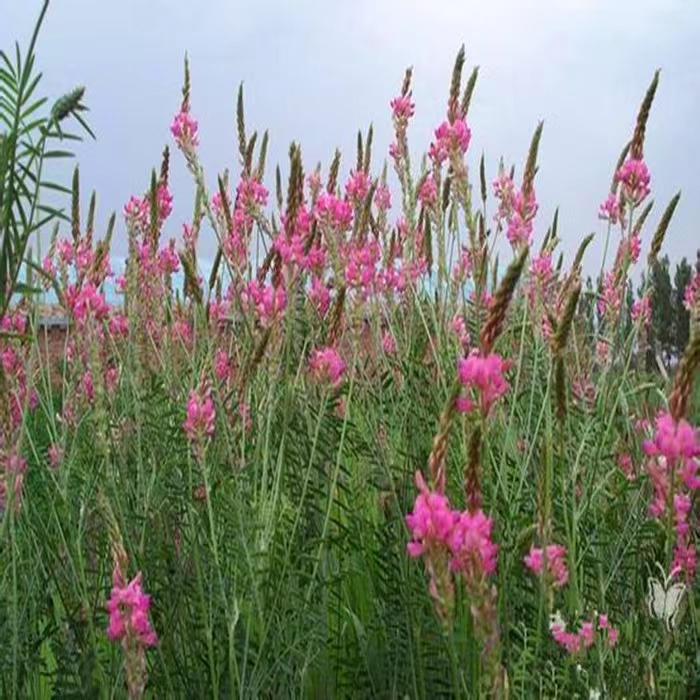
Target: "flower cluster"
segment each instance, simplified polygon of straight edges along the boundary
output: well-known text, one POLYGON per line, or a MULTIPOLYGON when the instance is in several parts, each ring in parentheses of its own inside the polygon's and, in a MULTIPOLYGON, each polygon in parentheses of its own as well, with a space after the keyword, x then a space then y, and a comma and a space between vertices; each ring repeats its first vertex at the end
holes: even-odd
POLYGON ((458 372, 459 380, 466 390, 471 390, 471 395, 461 395, 458 400, 458 409, 462 412, 470 412, 476 405, 472 399, 476 395, 480 409, 484 416, 488 415, 494 403, 508 391, 509 385, 504 376, 504 372, 508 370, 511 363, 495 353, 484 356, 475 348, 466 358, 460 358, 458 362, 458 372))
POLYGON ((524 561, 525 565, 536 575, 541 575, 545 566, 545 558, 546 560, 546 578, 551 582, 554 587, 561 588, 568 582, 569 574, 566 562, 566 550, 565 546, 553 544, 548 546, 544 549, 541 548, 531 547, 530 552, 525 556, 524 561))
POLYGON ((345 370, 345 363, 340 356, 335 348, 329 347, 317 349, 312 352, 309 361, 309 366, 312 371, 320 381, 328 380, 335 389, 342 383, 345 370))
POLYGON ((684 571, 688 581, 693 579, 696 567, 696 551, 692 540, 688 518, 693 494, 700 488, 700 432, 682 418, 677 423, 670 414, 661 412, 656 416, 654 437, 643 441, 642 448, 648 459, 645 469, 652 483, 654 494, 649 510, 651 515, 662 520, 672 511, 675 525, 676 541, 674 551, 674 558, 671 568, 684 571))
POLYGON ((592 647, 595 643, 597 637, 601 637, 605 631, 605 641, 609 647, 614 647, 618 640, 618 630, 611 625, 607 615, 603 614, 597 615, 597 621, 584 621, 576 632, 568 632, 566 623, 559 612, 550 621, 550 629, 553 639, 570 654, 578 654, 592 647))
POLYGON ((415 474, 415 482, 419 491, 412 512, 406 516, 406 523, 411 533, 412 538, 408 545, 408 553, 413 557, 425 556, 430 558, 441 553, 447 554, 451 571, 462 574, 472 580, 477 580, 496 571, 498 547, 492 540, 492 520, 480 510, 474 513, 457 511, 451 508, 448 498, 439 491, 430 491, 421 472, 415 474))

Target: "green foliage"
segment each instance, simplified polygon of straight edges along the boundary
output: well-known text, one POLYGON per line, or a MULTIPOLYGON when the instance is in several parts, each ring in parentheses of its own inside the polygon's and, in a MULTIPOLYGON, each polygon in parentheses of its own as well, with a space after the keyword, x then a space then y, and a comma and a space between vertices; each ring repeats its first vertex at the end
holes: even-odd
POLYGON ((71 152, 53 147, 54 142, 79 141, 81 137, 62 130, 62 122, 72 116, 91 134, 81 115, 85 108, 82 103, 84 89, 79 88, 58 99, 47 116, 41 112, 48 98, 39 96, 38 90, 42 75, 35 69, 35 49, 39 33, 50 1, 45 0, 26 53, 23 56, 17 43, 13 61, 5 51, 0 51, 0 317, 4 316, 15 292, 29 292, 33 290, 18 282, 28 242, 32 236, 62 216, 62 211, 41 202, 41 195, 47 190, 63 193, 71 193, 62 184, 44 178, 44 168, 53 161, 72 157, 71 152))

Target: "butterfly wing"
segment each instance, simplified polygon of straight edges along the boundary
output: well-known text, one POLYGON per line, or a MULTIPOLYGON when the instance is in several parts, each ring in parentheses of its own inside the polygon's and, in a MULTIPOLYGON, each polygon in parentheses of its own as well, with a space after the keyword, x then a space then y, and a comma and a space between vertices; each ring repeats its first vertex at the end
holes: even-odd
POLYGON ((678 583, 671 586, 665 591, 663 615, 668 630, 670 631, 675 625, 675 619, 680 607, 681 601, 686 588, 685 584, 678 583))
POLYGON ((650 616, 660 619, 664 617, 665 611, 666 593, 662 585, 657 578, 648 578, 648 584, 649 590, 647 600, 650 616))

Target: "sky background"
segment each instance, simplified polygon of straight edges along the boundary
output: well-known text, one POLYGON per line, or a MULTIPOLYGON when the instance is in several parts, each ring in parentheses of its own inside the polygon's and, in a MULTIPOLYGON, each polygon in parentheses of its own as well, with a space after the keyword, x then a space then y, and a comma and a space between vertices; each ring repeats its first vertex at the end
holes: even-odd
MULTIPOLYGON (((429 146, 433 130, 444 117, 453 61, 461 43, 466 47, 466 76, 475 64, 481 70, 469 117, 473 136, 468 157, 475 174, 481 152, 485 152, 488 180, 493 179, 501 156, 521 172, 533 131, 539 119, 545 120, 536 186, 540 207, 534 242, 539 244, 559 205, 561 246, 570 260, 585 233, 598 232, 585 260, 587 272, 598 273, 605 229, 596 212, 605 197, 619 152, 631 135, 639 105, 656 68, 663 70, 647 131, 645 154, 651 173, 655 207, 646 230, 644 251, 667 202, 681 188, 682 198, 663 250, 673 259, 693 257, 700 244, 700 6, 699 0, 530 0, 432 0, 339 0, 329 1, 237 0, 52 0, 38 45, 37 64, 44 74, 43 91, 52 100, 77 85, 86 85, 89 123, 98 137, 77 147, 84 204, 93 188, 98 194, 98 220, 103 230, 111 211, 120 212, 131 194, 143 194, 166 143, 173 147, 171 185, 176 203, 164 235, 180 237, 182 223, 191 216, 194 189, 168 130, 180 102, 184 53, 189 52, 192 77, 192 111, 200 123, 201 151, 210 189, 226 166, 237 174, 235 107, 238 84, 244 82, 247 130, 270 130, 267 184, 273 190, 275 164, 285 165, 290 141, 300 142, 307 172, 320 160, 326 170, 336 146, 345 154, 343 173, 353 164, 357 129, 375 125, 374 163, 377 174, 393 136, 389 100, 398 93, 406 66, 414 66, 413 92, 417 107, 409 132, 414 158, 429 146)), ((8 49, 16 39, 26 47, 42 3, 38 0, 0 0, 0 47, 8 49)), ((117 256, 125 251, 124 225, 119 218, 113 251, 117 256)), ((201 239, 203 257, 214 254, 213 233, 201 239)))

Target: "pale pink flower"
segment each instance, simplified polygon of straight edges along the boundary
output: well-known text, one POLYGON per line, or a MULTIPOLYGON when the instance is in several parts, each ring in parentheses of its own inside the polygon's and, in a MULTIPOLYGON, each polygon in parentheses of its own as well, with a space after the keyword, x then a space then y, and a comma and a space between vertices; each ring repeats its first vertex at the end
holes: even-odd
POLYGON ((337 388, 342 382, 345 369, 345 363, 335 349, 331 347, 325 347, 327 348, 317 349, 312 352, 309 361, 309 367, 320 381, 328 380, 333 387, 337 388))
POLYGON ((354 202, 358 203, 362 202, 369 192, 370 186, 370 179, 368 174, 361 170, 356 171, 352 169, 349 179, 346 184, 346 196, 354 202))
POLYGON ((415 112, 415 105, 411 98, 411 94, 397 96, 391 100, 390 105, 393 117, 396 121, 405 126, 408 122, 415 112))
POLYGON ((379 185, 375 191, 374 202, 380 211, 385 211, 391 208, 391 194, 387 185, 379 185))
POLYGON ((614 193, 610 193, 605 201, 600 206, 598 215, 599 219, 608 221, 613 225, 620 223, 624 223, 624 208, 622 203, 614 193))
POLYGON ((418 192, 418 201, 424 206, 428 207, 434 205, 437 201, 438 192, 436 183, 432 174, 429 174, 422 182, 418 192))
POLYGON ((457 119, 452 123, 445 121, 435 130, 435 140, 431 143, 429 151, 429 156, 436 165, 440 165, 453 154, 456 156, 461 156, 467 151, 471 138, 471 132, 465 121, 461 119, 457 119))
POLYGON ((186 414, 186 418, 183 424, 183 428, 189 440, 194 441, 203 437, 210 437, 214 434, 216 413, 215 408, 210 389, 207 387, 196 391, 191 391, 187 404, 186 414))
POLYGON ((171 132, 179 147, 184 150, 188 150, 196 147, 199 143, 198 134, 198 124, 188 111, 182 110, 174 117, 171 127, 171 132))
POLYGON ((650 175, 647 167, 643 160, 630 158, 620 167, 615 176, 616 181, 621 182, 622 194, 624 200, 636 206, 640 204, 650 192, 650 175))
MULTIPOLYGON (((566 563, 566 548, 560 545, 553 544, 546 547, 547 570, 546 575, 554 587, 561 588, 567 583, 569 575, 566 563)), ((530 550, 529 554, 525 556, 524 561, 525 565, 536 575, 541 575, 544 568, 545 550, 533 546, 530 550)))
POLYGON ((382 342, 382 346, 384 351, 386 355, 391 355, 395 354, 396 350, 396 342, 393 336, 390 331, 386 331, 383 335, 382 342))

